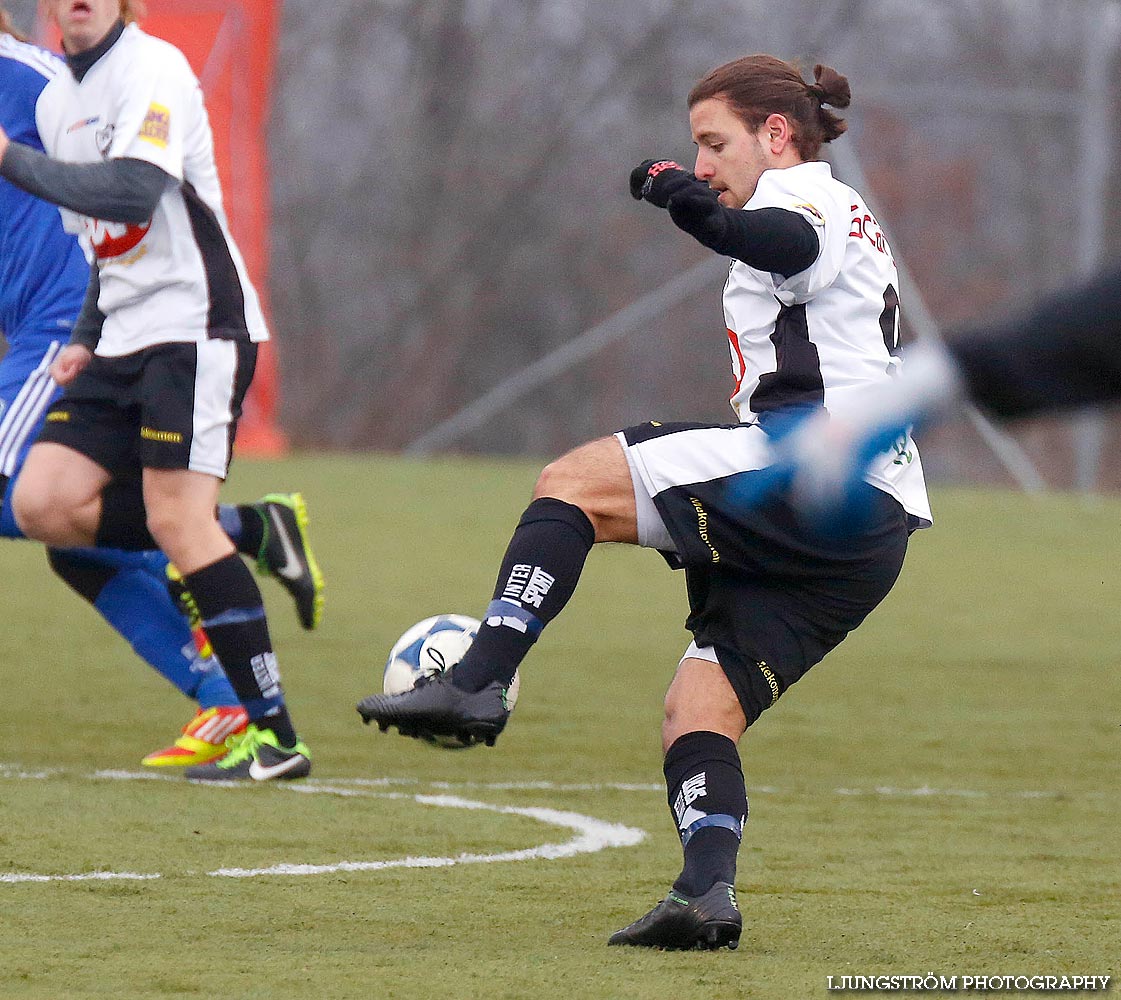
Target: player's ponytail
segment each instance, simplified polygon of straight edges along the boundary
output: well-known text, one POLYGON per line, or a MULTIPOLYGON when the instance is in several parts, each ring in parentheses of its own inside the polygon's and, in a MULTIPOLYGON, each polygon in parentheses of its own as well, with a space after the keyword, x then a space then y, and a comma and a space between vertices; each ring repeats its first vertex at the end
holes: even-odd
POLYGON ((825 104, 840 109, 848 107, 851 101, 851 89, 847 78, 832 68, 818 63, 814 68, 815 83, 806 89, 818 103, 818 116, 822 129, 822 142, 829 142, 843 134, 847 128, 846 121, 824 107, 825 104))
POLYGON ((15 27, 11 19, 9 12, 2 6, 0 6, 0 34, 7 34, 20 41, 26 42, 28 39, 20 32, 15 27))

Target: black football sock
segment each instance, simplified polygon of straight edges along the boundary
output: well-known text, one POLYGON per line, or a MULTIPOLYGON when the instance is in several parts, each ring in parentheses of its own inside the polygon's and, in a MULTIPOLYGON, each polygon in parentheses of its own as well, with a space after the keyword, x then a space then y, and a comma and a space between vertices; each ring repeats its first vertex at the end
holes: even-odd
POLYGON ((593 524, 579 507, 554 498, 538 498, 529 505, 518 524, 504 556, 492 600, 485 613, 477 638, 451 674, 456 686, 467 691, 479 691, 495 680, 507 686, 512 680, 516 669, 544 627, 562 610, 572 596, 595 537, 593 524))
POLYGON ((296 743, 296 735, 285 705, 275 653, 272 649, 266 617, 260 592, 250 570, 235 552, 184 577, 184 583, 197 603, 203 626, 214 652, 251 721, 260 728, 273 730, 282 746, 290 747, 296 743))
POLYGON ((683 846, 685 866, 672 887, 690 896, 703 895, 719 880, 734 886, 737 856, 748 811, 748 804, 738 751, 734 742, 725 736, 712 732, 700 731, 685 734, 674 742, 665 756, 664 767, 669 803, 683 846))
POLYGON ((117 567, 107 565, 75 557, 70 550, 47 547, 48 561, 52 569, 68 586, 91 604, 95 604, 102 592, 119 571, 117 567))

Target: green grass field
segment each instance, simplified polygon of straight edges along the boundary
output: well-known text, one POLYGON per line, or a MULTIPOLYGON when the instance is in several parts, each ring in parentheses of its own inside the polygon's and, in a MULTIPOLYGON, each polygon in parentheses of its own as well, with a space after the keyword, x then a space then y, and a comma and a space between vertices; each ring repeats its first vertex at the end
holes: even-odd
POLYGON ((829 975, 1121 975, 1121 669, 1121 502, 960 491, 935 493, 937 528, 916 538, 898 587, 863 627, 766 714, 741 745, 752 808, 737 880, 746 929, 738 952, 673 954, 605 948, 606 937, 663 896, 681 857, 661 791, 659 727, 662 694, 685 642, 683 581, 651 553, 616 546, 593 553, 577 596, 525 663, 520 707, 496 748, 447 752, 361 726, 353 703, 379 685, 384 654, 405 626, 439 611, 479 614, 489 597, 498 560, 537 471, 525 463, 328 457, 236 465, 225 499, 246 499, 272 489, 303 488, 329 589, 323 630, 303 634, 280 587, 263 582, 293 715, 314 753, 314 778, 296 787, 209 788, 140 773, 138 761, 186 722, 192 707, 138 661, 92 612, 51 577, 37 545, 3 546, 0 688, 4 693, 0 775, 0 997, 553 998, 825 997, 829 975), (321 869, 238 877, 228 873, 288 864, 321 869), (637 846, 601 846, 624 828, 646 834, 637 846), (394 866, 404 858, 462 858, 439 867, 394 866), (65 880, 94 873, 159 877, 65 880), (568 845, 553 859, 537 857, 543 845, 568 845))

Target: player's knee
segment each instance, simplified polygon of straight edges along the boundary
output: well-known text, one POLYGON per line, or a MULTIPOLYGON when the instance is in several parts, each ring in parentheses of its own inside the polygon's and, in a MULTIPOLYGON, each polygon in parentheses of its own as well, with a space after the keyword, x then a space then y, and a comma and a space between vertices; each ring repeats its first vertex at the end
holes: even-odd
POLYGON ((184 539, 189 537, 191 530, 189 519, 185 518, 175 508, 151 507, 146 512, 146 525, 150 534, 164 552, 175 551, 182 546, 184 539))
POLYGON ((200 508, 194 504, 149 504, 146 516, 146 524, 149 533, 162 551, 185 573, 220 558, 233 550, 233 545, 219 525, 212 509, 200 508))
POLYGON ((22 478, 17 481, 11 497, 13 515, 21 531, 29 538, 52 544, 66 545, 72 520, 69 515, 68 505, 52 491, 44 489, 36 489, 33 483, 25 482, 22 478))
POLYGON ((662 731, 663 751, 667 750, 678 739, 687 733, 703 731, 719 733, 738 743, 746 728, 745 715, 736 697, 695 699, 684 696, 672 686, 665 697, 662 731))
POLYGON ((533 499, 550 497, 583 507, 580 488, 581 478, 570 456, 563 456, 547 465, 539 475, 533 493, 533 499))

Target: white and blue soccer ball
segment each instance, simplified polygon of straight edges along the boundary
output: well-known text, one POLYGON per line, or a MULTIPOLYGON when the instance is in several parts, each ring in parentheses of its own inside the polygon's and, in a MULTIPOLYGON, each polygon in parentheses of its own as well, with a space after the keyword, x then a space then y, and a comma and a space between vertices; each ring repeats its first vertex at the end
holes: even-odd
MULTIPOLYGON (((390 652, 383 673, 383 691, 387 694, 398 694, 412 689, 421 676, 432 676, 450 669, 460 661, 474 640, 481 623, 475 618, 457 614, 439 614, 425 619, 412 626, 397 640, 390 652)), ((520 685, 520 677, 516 672, 506 696, 507 706, 512 711, 516 702, 520 685)))

